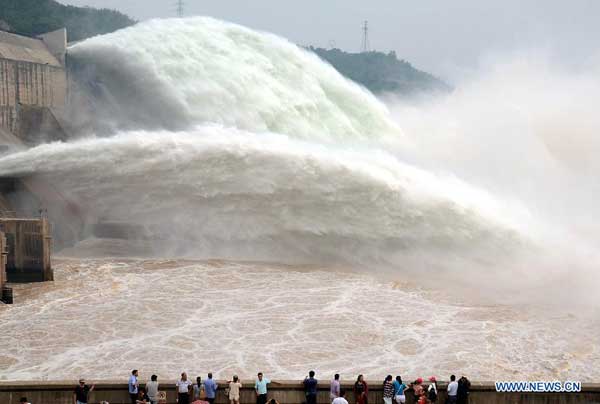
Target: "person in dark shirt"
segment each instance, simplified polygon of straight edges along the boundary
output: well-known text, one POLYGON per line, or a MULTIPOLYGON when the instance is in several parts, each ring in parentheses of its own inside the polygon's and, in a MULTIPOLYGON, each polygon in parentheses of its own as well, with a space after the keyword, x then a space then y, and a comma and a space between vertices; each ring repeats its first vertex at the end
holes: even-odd
POLYGON ((393 378, 392 375, 387 375, 387 376, 383 382, 382 387, 383 385, 383 398, 384 404, 392 404, 392 402, 394 395, 394 386, 392 382, 393 378))
POLYGON ((362 374, 357 376, 357 380, 354 385, 354 391, 356 402, 358 404, 368 404, 368 386, 362 374))
POLYGON ((79 379, 79 385, 75 387, 74 394, 74 404, 88 404, 88 394, 94 390, 95 384, 90 387, 86 385, 84 379, 79 379))
POLYGON ((317 387, 318 381, 314 378, 315 372, 311 370, 309 373, 309 376, 306 377, 303 382, 305 391, 306 399, 306 404, 316 404, 317 392, 317 387))
POLYGON ((464 376, 463 376, 458 380, 457 399, 457 403, 460 404, 467 404, 468 402, 469 392, 471 384, 469 380, 464 376))

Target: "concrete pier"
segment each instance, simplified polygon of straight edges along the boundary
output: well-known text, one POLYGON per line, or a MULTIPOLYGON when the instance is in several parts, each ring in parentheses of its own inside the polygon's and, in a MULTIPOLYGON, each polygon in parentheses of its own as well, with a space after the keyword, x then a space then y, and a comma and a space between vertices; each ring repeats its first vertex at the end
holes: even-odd
POLYGON ((12 289, 6 286, 8 281, 6 273, 7 255, 6 237, 5 237, 4 233, 0 232, 0 301, 7 304, 12 304, 13 301, 12 296, 12 289))
MULTIPOLYGON (((581 393, 496 393, 494 383, 472 382, 469 404, 579 404, 600 403, 600 384, 583 384, 581 393)), ((32 404, 72 404, 76 381, 69 382, 0 382, 0 404, 18 404, 20 397, 27 397, 32 404)), ((105 381, 96 383, 95 391, 90 394, 89 404, 96 404, 104 400, 112 404, 130 404, 126 383, 105 381)), ((281 404, 301 404, 306 401, 301 381, 272 381, 268 389, 268 399, 274 398, 281 404)), ((372 379, 369 383, 369 404, 383 404, 382 393, 382 381, 372 379)), ((255 404, 254 381, 244 380, 240 396, 240 404, 255 404)), ((175 404, 175 380, 164 381, 159 378, 160 391, 167 391, 167 401, 163 404, 175 404)), ((319 380, 317 404, 329 404, 329 380, 319 380)), ((225 393, 226 381, 220 380, 215 404, 229 404, 225 393)), ((352 391, 353 381, 342 382, 342 387, 348 392, 346 398, 350 404, 355 403, 352 391)), ((438 383, 439 394, 438 403, 444 404, 446 397, 446 383, 438 383)), ((406 403, 410 404, 414 402, 410 393, 406 395, 406 403)), ((191 375, 191 380, 195 379, 195 375, 191 375)), ((88 383, 93 383, 93 380, 88 379, 88 383)))
POLYGON ((53 274, 50 257, 52 241, 49 222, 46 218, 10 218, 2 217, 0 221, 0 229, 6 240, 6 278, 8 282, 40 282, 53 280, 53 274))

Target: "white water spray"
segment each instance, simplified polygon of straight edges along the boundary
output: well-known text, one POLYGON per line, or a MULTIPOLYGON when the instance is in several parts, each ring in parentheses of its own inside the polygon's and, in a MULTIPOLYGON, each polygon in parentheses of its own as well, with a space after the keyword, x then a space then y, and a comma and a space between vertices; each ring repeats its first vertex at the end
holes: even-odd
MULTIPOLYGON (((474 268, 478 273, 480 267, 518 268, 524 260, 523 253, 536 255, 547 246, 547 235, 559 228, 529 211, 528 201, 505 187, 495 194, 458 180, 453 173, 465 174, 452 163, 461 159, 459 149, 451 158, 438 154, 429 126, 420 127, 405 138, 391 118, 387 108, 364 89, 345 79, 317 57, 276 36, 208 18, 149 21, 118 32, 81 42, 70 49, 71 60, 91 68, 86 77, 98 86, 115 111, 115 119, 134 127, 180 127, 181 131, 120 132, 107 139, 92 138, 63 145, 47 145, 0 160, 0 175, 37 175, 58 185, 64 194, 84 209, 89 221, 129 221, 146 226, 146 231, 161 239, 161 251, 195 256, 372 266, 422 271, 474 268)), ((550 156, 529 136, 522 145, 539 167, 549 167, 550 156)), ((435 111, 418 118, 425 123, 445 122, 448 118, 435 111)), ((449 150, 470 139, 445 140, 449 150)), ((496 158, 493 148, 486 148, 480 160, 496 158)), ((494 180, 479 184, 496 192, 494 180)), ((521 129, 519 124, 502 126, 508 131, 521 129)), ((535 280, 550 273, 536 270, 535 280)))
POLYGON ((180 128, 190 124, 210 122, 255 132, 271 131, 306 138, 325 140, 379 137, 386 135, 399 135, 400 131, 390 119, 387 109, 368 92, 340 75, 316 56, 277 36, 253 31, 241 26, 204 17, 186 19, 152 20, 115 33, 90 39, 70 48, 69 55, 73 61, 84 64, 92 73, 94 83, 107 91, 113 107, 111 111, 112 117, 126 123, 125 127, 180 128))

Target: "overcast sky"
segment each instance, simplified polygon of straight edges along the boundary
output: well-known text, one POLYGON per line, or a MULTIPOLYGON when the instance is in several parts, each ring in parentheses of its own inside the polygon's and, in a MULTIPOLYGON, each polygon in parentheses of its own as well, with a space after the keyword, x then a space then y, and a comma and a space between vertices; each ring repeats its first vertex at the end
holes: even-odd
MULTIPOLYGON (((361 24, 366 19, 370 24, 370 48, 383 51, 395 50, 398 55, 418 67, 450 80, 457 80, 461 75, 475 69, 482 58, 514 51, 533 50, 546 52, 575 66, 589 62, 590 56, 600 52, 600 0, 297 0, 185 0, 185 15, 207 15, 278 34, 300 44, 326 47, 335 46, 348 51, 359 51, 361 44, 361 24)), ((66 4, 81 5, 117 9, 139 20, 157 17, 171 17, 175 15, 175 0, 59 0, 66 4)))

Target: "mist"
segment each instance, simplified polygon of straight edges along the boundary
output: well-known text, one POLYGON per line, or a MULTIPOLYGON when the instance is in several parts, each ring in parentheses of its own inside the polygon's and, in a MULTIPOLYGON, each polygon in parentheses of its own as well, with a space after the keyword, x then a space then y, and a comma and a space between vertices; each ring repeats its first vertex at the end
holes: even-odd
POLYGON ((507 198, 519 200, 546 223, 567 231, 572 235, 582 237, 584 243, 596 246, 599 227, 595 223, 598 215, 597 200, 599 187, 595 177, 600 167, 600 163, 595 157, 600 149, 600 117, 595 111, 600 99, 600 84, 597 65, 584 71, 569 69, 556 64, 554 60, 534 52, 527 52, 487 61, 475 78, 457 88, 453 93, 446 96, 405 100, 390 98, 386 100, 395 117, 415 146, 420 162, 435 171, 450 171, 465 180, 507 198))

